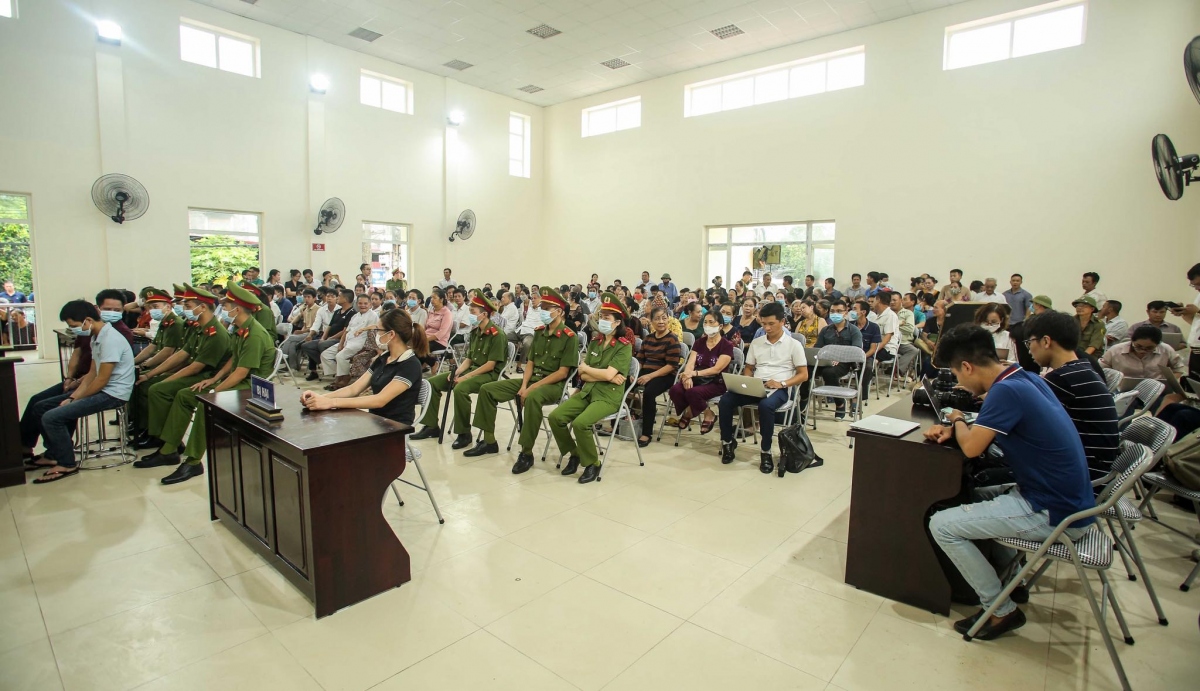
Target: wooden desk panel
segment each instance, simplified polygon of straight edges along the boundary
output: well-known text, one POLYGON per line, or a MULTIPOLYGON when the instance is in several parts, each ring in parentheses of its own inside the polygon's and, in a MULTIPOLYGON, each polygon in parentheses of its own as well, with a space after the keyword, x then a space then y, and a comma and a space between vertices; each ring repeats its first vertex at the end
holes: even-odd
MULTIPOLYGON (((21 412, 19 408, 16 381, 15 365, 23 361, 21 357, 0 357, 0 488, 25 484, 25 476, 24 465, 21 459, 21 449, 19 423, 21 412)), ((5 347, 4 352, 11 350, 5 347)))
POLYGON ((413 428, 365 412, 346 410, 309 413, 293 397, 279 402, 286 419, 270 424, 246 410, 249 391, 200 395, 206 413, 211 513, 313 599, 318 618, 411 580, 409 556, 382 515, 382 499, 392 482, 405 468, 404 438, 413 428))

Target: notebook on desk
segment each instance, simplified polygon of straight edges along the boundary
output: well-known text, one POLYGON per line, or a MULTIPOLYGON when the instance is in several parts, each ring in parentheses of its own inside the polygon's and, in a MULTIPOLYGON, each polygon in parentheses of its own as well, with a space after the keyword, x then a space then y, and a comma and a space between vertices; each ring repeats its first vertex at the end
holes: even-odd
POLYGON ((902 420, 880 415, 873 415, 850 424, 850 429, 865 431, 892 437, 904 436, 919 426, 919 423, 907 420, 902 420))

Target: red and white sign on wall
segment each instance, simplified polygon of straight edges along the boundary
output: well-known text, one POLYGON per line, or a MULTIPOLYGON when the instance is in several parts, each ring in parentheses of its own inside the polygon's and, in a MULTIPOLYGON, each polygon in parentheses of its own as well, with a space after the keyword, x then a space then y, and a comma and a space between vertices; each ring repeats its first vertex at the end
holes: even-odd
POLYGON ((312 243, 312 251, 317 252, 325 252, 325 243, 312 243))

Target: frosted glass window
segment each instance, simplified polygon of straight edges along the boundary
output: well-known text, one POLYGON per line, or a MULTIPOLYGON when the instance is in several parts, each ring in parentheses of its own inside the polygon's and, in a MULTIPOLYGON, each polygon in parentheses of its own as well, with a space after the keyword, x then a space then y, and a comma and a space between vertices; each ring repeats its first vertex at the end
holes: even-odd
POLYGON ((616 131, 616 109, 604 109, 589 114, 589 136, 608 133, 616 131))
POLYGON ((254 76, 254 49, 253 45, 245 41, 234 39, 221 35, 218 40, 219 68, 223 70, 247 76, 254 76))
POLYGON ((217 67, 216 35, 185 25, 180 25, 181 51, 181 60, 213 68, 217 67))
POLYGON ((362 70, 360 77, 360 103, 367 106, 376 107, 395 112, 407 114, 412 114, 412 85, 408 82, 384 75, 362 70))
POLYGON ((407 112, 407 90, 404 85, 398 84, 393 82, 385 81, 381 83, 382 89, 382 106, 384 109, 402 113, 407 112))
POLYGON ((1007 59, 1009 55, 1012 23, 1000 24, 962 32, 952 35, 949 43, 948 68, 952 69, 977 65, 1007 59))
POLYGON ((380 80, 364 75, 360 76, 360 102, 364 105, 376 107, 382 107, 381 94, 381 84, 380 80))
POLYGON ((1014 21, 1012 56, 1017 57, 1081 45, 1083 41, 1083 32, 1085 8, 1081 5, 1014 21))
POLYGON ((640 121, 641 105, 640 99, 636 102, 618 106, 616 110, 617 114, 616 126, 618 130, 623 130, 638 127, 640 127, 640 121))
POLYGON ((514 176, 529 178, 531 171, 530 161, 531 155, 530 139, 531 135, 531 120, 530 116, 517 113, 510 113, 509 124, 509 173, 514 176))
POLYGON ((186 20, 180 24, 180 56, 182 60, 196 64, 250 77, 259 77, 259 48, 257 40, 252 38, 233 34, 217 28, 199 24, 186 20))
POLYGON ((14 16, 14 0, 0 0, 0 17, 10 18, 14 16))
POLYGON ((582 136, 586 137, 639 127, 640 123, 641 102, 640 96, 587 108, 582 111, 582 136))
POLYGON ((865 47, 858 47, 708 81, 685 86, 685 117, 700 115, 817 94, 833 90, 865 85, 865 47))

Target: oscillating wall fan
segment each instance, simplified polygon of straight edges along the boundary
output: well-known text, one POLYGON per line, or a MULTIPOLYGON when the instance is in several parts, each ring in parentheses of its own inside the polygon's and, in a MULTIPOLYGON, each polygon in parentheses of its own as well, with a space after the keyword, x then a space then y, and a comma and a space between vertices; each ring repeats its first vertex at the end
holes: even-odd
POLYGON ((476 226, 476 218, 475 214, 472 210, 466 209, 460 214, 457 220, 456 225, 449 237, 449 242, 454 242, 456 238, 467 240, 472 236, 476 226))
POLYGON ((334 233, 340 226, 345 216, 345 206, 341 199, 335 197, 325 201, 318 213, 318 221, 313 233, 317 235, 334 233))
MULTIPOLYGON (((1184 188, 1194 181, 1200 181, 1196 173, 1200 163, 1200 158, 1197 154, 1177 155, 1170 138, 1163 134, 1157 134, 1152 141, 1152 158, 1157 178, 1164 194, 1171 200, 1179 200, 1184 192, 1184 188)), ((1185 48, 1184 57, 1185 76, 1196 99, 1200 103, 1200 35, 1191 40, 1185 48)))
POLYGON ((95 181, 91 190, 92 199, 97 208, 116 223, 121 224, 125 221, 138 219, 148 210, 149 202, 148 194, 144 186, 134 178, 123 174, 108 174, 102 176, 95 181))

